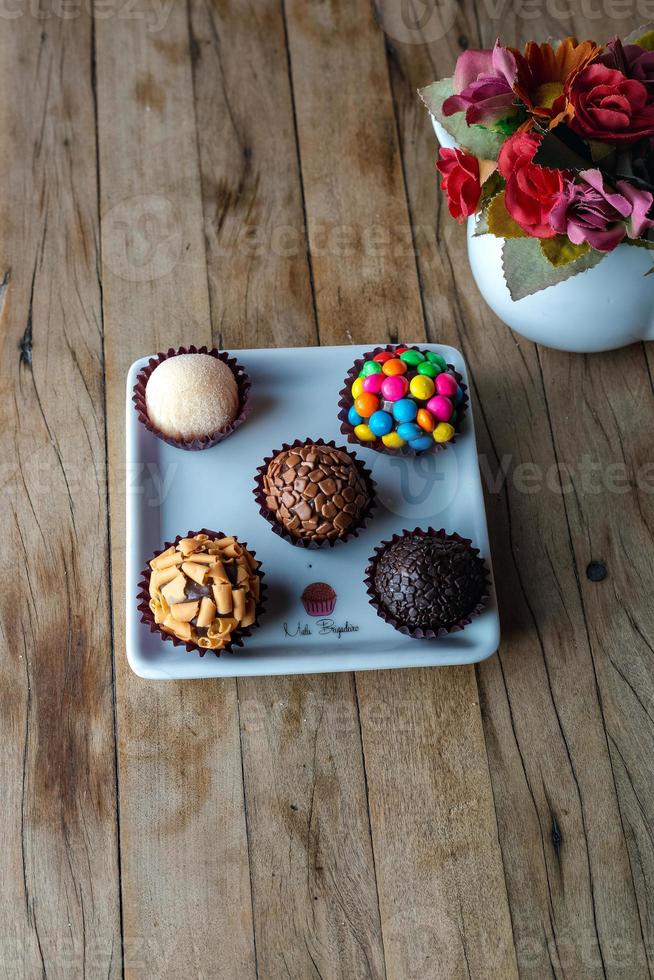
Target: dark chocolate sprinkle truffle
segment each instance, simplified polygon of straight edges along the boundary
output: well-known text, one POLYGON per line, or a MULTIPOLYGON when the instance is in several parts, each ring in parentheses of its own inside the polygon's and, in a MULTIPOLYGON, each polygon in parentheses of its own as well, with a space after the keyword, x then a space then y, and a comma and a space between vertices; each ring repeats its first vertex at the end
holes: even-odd
POLYGON ((384 549, 376 562, 373 583, 380 604, 400 626, 437 633, 442 630, 447 630, 464 620, 474 611, 487 592, 488 584, 485 563, 468 543, 456 537, 412 533, 395 540, 384 549))

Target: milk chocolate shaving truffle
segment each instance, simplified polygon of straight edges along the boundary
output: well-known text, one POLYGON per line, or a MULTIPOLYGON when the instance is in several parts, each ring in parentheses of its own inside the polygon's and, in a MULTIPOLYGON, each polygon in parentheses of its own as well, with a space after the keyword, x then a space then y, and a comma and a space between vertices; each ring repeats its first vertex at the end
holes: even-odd
POLYGON ((275 521, 293 538, 319 543, 343 538, 362 521, 372 503, 371 489, 353 457, 344 450, 325 445, 306 444, 279 452, 269 464, 262 481, 265 504, 275 521))
POLYGON ((148 379, 145 391, 146 408, 150 422, 166 436, 182 440, 188 440, 211 436, 235 420, 239 412, 239 394, 235 377, 228 365, 216 357, 203 353, 184 353, 164 360, 154 370, 148 379))
POLYGON ((435 533, 425 535, 410 533, 387 545, 378 558, 374 572, 373 583, 380 605, 400 626, 437 633, 441 630, 447 630, 467 619, 475 610, 486 593, 488 586, 486 564, 468 543, 455 537, 440 536, 435 533))
POLYGON ((261 593, 260 588, 259 561, 234 537, 211 537, 203 532, 191 537, 183 538, 150 561, 149 604, 155 623, 161 631, 200 648, 220 651, 229 645, 235 634, 253 625, 257 617, 261 593))

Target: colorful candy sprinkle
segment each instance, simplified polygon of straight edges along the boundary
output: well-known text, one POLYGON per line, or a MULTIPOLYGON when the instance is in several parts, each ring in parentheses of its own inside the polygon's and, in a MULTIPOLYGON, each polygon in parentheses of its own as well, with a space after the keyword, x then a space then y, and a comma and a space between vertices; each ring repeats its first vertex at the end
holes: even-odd
POLYGON ((403 398, 407 393, 409 389, 409 384, 405 377, 398 375, 385 378, 382 387, 382 395, 387 401, 394 402, 403 398))
POLYGON ((407 364, 415 367, 425 360, 425 356, 417 350, 410 349, 402 352, 400 355, 401 360, 407 364))
POLYGON ((454 408, 452 401, 444 395, 436 395, 427 402, 427 409, 431 412, 438 422, 448 422, 451 418, 454 408))
POLYGON ((370 429, 375 435, 380 437, 389 434, 393 428, 393 418, 390 413, 382 410, 377 410, 370 416, 368 425, 370 429))
POLYGON ((371 442, 375 441, 377 437, 375 435, 371 430, 367 424, 361 424, 354 427, 354 432, 357 438, 358 439, 363 442, 371 442))
POLYGON ((374 373, 369 375, 363 379, 363 390, 365 393, 380 394, 385 377, 381 371, 378 373, 374 373))
POLYGON ((411 452, 422 453, 434 448, 434 443, 444 445, 453 439, 465 400, 464 391, 458 383, 454 369, 449 366, 443 356, 433 351, 423 351, 403 344, 376 353, 358 365, 359 375, 351 385, 352 401, 348 410, 347 419, 357 439, 364 444, 374 443, 389 450, 399 450, 406 446, 411 452))
POLYGON ((406 363, 399 358, 391 358, 391 359, 383 363, 382 368, 383 372, 388 376, 404 375, 408 369, 406 363))
POLYGON ((435 388, 433 379, 423 375, 417 375, 410 380, 410 391, 413 397, 421 401, 428 401, 434 393, 435 388))
POLYGON ((401 438, 397 432, 391 432, 386 435, 382 436, 382 443, 388 448, 395 449, 402 448, 406 444, 404 439, 401 438))
POLYGON ((412 422, 405 423, 401 423, 397 428, 398 435, 403 439, 408 442, 422 437, 423 433, 419 426, 412 422))
POLYGON ((417 372, 421 375, 425 375, 433 379, 440 373, 440 369, 435 365, 430 362, 425 360, 417 365, 417 372))
POLYGON ((438 394, 450 397, 454 397, 458 386, 456 379, 451 374, 443 372, 444 373, 439 374, 435 381, 435 387, 438 394))
POLYGON ((363 378, 359 377, 352 383, 351 393, 354 400, 363 392, 363 378))
POLYGON ((381 372, 382 370, 381 365, 373 360, 369 360, 363 363, 362 373, 364 377, 381 372))
POLYGON ((416 403, 412 399, 406 398, 402 398, 393 404, 393 416, 398 423, 413 422, 416 418, 418 410, 416 403))
POLYGON ((424 435, 424 434, 416 439, 410 441, 409 444, 410 448, 416 452, 422 452, 430 449, 433 445, 433 441, 431 435, 424 435))
POLYGON ((450 423, 442 422, 435 427, 433 434, 433 439, 440 444, 449 442, 455 436, 455 429, 450 423))
POLYGON ((429 351, 426 354, 427 360, 438 367, 441 371, 445 371, 447 368, 447 363, 443 357, 439 354, 435 352, 429 351))
POLYGON ((368 418, 379 409, 379 399, 373 394, 364 392, 355 399, 354 406, 357 413, 363 418, 368 418))
POLYGON ((436 423, 434 418, 428 409, 422 408, 417 411, 416 420, 421 429, 429 433, 433 432, 436 423))

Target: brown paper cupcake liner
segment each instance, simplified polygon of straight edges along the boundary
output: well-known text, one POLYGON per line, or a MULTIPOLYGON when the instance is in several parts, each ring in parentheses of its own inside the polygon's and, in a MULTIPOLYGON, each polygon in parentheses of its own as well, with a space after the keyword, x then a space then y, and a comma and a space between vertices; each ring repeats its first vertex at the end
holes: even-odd
POLYGON ((251 383, 242 366, 226 352, 191 345, 187 347, 171 348, 166 353, 160 352, 149 359, 147 366, 141 369, 137 376, 132 398, 140 421, 148 430, 168 444, 178 448, 190 451, 198 451, 212 447, 228 437, 245 421, 250 411, 250 396, 251 383), (169 358, 188 353, 208 354, 220 360, 230 368, 236 380, 239 398, 239 413, 234 421, 211 435, 196 438, 192 440, 181 440, 166 435, 156 428, 149 418, 146 405, 145 390, 149 377, 158 365, 169 358))
POLYGON ((452 365, 448 364, 448 368, 453 374, 463 393, 463 399, 457 408, 458 417, 455 428, 456 434, 448 443, 437 443, 433 440, 433 446, 426 450, 418 451, 412 450, 408 444, 403 447, 396 449, 386 447, 379 438, 374 442, 361 442, 354 433, 354 427, 349 423, 348 414, 352 405, 351 390, 352 385, 360 373, 364 362, 372 359, 381 352, 394 352, 398 346, 405 346, 409 349, 423 352, 418 345, 388 345, 378 347, 359 358, 348 372, 344 381, 344 386, 339 393, 339 407, 338 418, 341 423, 341 431, 347 438, 348 443, 384 454, 405 457, 414 457, 445 450, 450 446, 455 444, 467 412, 467 407, 469 402, 468 387, 463 383, 462 376, 452 365))
POLYGON ((376 491, 376 484, 370 472, 363 462, 343 446, 337 446, 333 440, 313 439, 306 438, 301 440, 297 439, 291 444, 284 443, 280 448, 272 451, 257 469, 253 491, 261 516, 268 522, 275 533, 294 546, 310 549, 333 547, 337 544, 344 543, 352 537, 358 537, 359 532, 365 528, 373 513, 377 504, 376 491), (343 536, 332 540, 326 539, 320 542, 296 538, 285 529, 276 519, 273 512, 266 506, 266 496, 263 486, 263 479, 269 465, 279 453, 306 445, 308 443, 318 446, 325 446, 345 452, 354 463, 367 486, 371 502, 368 508, 343 536))
MULTIPOLYGON (((227 536, 224 532, 217 532, 205 528, 195 531, 190 531, 183 535, 178 535, 174 541, 167 542, 152 555, 141 574, 137 596, 138 604, 137 608, 141 614, 141 622, 149 627, 151 633, 157 633, 162 640, 170 642, 177 647, 185 647, 188 653, 197 653, 203 658, 207 650, 191 642, 186 642, 173 635, 163 632, 155 622, 153 613, 149 606, 150 598, 149 589, 151 570, 149 562, 162 552, 173 546, 177 545, 182 538, 193 537, 198 534, 204 534, 217 539, 221 539, 227 536)), ((252 630, 260 625, 260 619, 265 607, 267 586, 264 582, 264 573, 259 566, 256 571, 260 581, 260 598, 256 608, 257 616, 255 622, 250 626, 235 631, 232 640, 221 650, 210 651, 216 656, 234 652, 234 648, 239 648, 244 645, 243 641, 251 635, 252 630)), ((239 544, 256 558, 256 553, 248 547, 247 543, 239 540, 239 544)))
POLYGON ((483 611, 489 601, 491 593, 490 569, 483 558, 486 575, 486 588, 475 607, 463 618, 449 627, 435 631, 431 629, 426 630, 420 627, 413 629, 394 618, 381 602, 374 584, 374 579, 377 562, 386 548, 407 536, 433 537, 453 539, 466 546, 476 556, 480 556, 480 550, 473 547, 472 541, 461 536, 455 532, 451 534, 444 530, 415 528, 414 530, 406 530, 399 534, 395 534, 389 541, 383 541, 377 546, 366 567, 364 582, 369 599, 378 616, 400 633, 418 639, 433 639, 461 631, 471 623, 472 619, 483 611))

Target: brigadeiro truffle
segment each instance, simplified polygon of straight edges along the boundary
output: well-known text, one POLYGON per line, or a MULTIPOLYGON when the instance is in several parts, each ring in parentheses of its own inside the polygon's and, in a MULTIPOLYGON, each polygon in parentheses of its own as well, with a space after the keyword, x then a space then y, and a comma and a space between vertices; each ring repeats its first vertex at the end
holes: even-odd
POLYGON ((148 428, 165 441, 185 449, 200 449, 212 446, 231 433, 245 419, 249 382, 241 367, 224 352, 191 347, 158 355, 139 373, 133 397, 140 419, 148 428))
POLYGON ((305 440, 284 446, 264 462, 257 472, 257 478, 254 492, 262 514, 271 524, 274 530, 293 544, 309 547, 332 545, 358 533, 372 509, 374 498, 374 484, 367 469, 354 455, 330 442, 305 440))
POLYGON ((188 650, 198 650, 202 656, 207 648, 217 653, 242 645, 242 640, 257 623, 262 604, 262 574, 254 553, 235 537, 208 531, 204 531, 178 538, 155 554, 144 573, 139 596, 143 622, 177 645, 184 644, 188 650))
POLYGON ((471 617, 481 611, 489 595, 489 573, 486 564, 470 541, 456 534, 450 535, 443 531, 417 529, 394 538, 377 549, 367 569, 366 582, 371 601, 380 616, 401 632, 416 637, 433 637, 461 629, 470 622, 471 617))
POLYGON ((348 373, 339 400, 341 428, 350 443, 363 444, 383 453, 418 454, 444 448, 455 439, 466 410, 467 390, 459 373, 436 351, 412 347, 392 345, 369 352, 357 361, 348 373))

